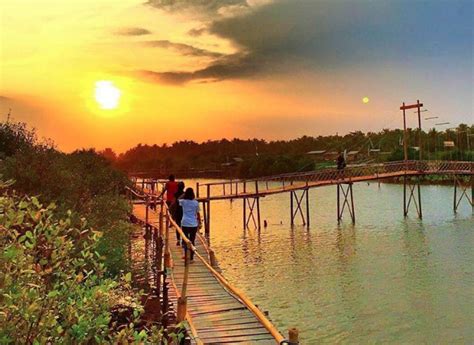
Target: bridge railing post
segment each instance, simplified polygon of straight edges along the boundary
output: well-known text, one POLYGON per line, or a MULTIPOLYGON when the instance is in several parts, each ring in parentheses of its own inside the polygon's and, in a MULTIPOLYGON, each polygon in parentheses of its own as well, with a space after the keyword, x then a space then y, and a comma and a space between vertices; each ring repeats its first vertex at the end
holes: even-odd
POLYGON ((149 197, 150 196, 146 195, 144 200, 145 202, 145 226, 147 230, 149 226, 149 205, 150 205, 149 201, 149 197))
POLYGON ((185 264, 183 280, 181 295, 178 299, 177 314, 177 321, 180 322, 184 321, 186 319, 187 307, 187 289, 189 274, 190 259, 189 258, 191 249, 189 246, 188 242, 185 242, 187 249, 185 252, 185 264))
POLYGON ((170 223, 169 214, 167 210, 166 209, 165 220, 165 240, 164 261, 164 266, 167 271, 171 268, 171 255, 169 245, 170 241, 169 236, 169 231, 170 223))

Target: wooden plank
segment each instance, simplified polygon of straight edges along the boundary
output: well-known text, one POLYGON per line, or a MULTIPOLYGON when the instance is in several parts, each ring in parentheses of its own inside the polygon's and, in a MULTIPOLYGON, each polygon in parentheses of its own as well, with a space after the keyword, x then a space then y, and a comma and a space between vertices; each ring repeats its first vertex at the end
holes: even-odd
POLYGON ((266 329, 262 327, 258 328, 239 329, 235 330, 216 330, 209 332, 200 332, 199 334, 200 338, 207 339, 217 338, 230 337, 236 337, 256 335, 269 335, 266 329))
POLYGON ((203 340, 205 344, 209 345, 210 344, 219 344, 237 342, 247 342, 259 340, 273 340, 274 345, 275 344, 275 340, 270 336, 272 335, 253 335, 249 336, 243 335, 242 336, 226 337, 220 337, 204 338, 200 339, 203 340))
POLYGON ((259 322, 255 321, 256 322, 236 324, 220 325, 206 328, 201 326, 200 329, 200 334, 217 331, 224 330, 230 331, 231 330, 252 329, 256 328, 261 329, 263 328, 261 324, 259 322))

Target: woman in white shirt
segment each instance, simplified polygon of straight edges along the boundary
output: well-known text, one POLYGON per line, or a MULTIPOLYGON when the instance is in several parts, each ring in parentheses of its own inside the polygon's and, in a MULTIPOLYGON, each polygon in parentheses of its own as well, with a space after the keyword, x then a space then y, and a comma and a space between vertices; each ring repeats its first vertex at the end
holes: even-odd
MULTIPOLYGON (((183 231, 186 236, 192 243, 194 246, 197 231, 201 223, 199 203, 195 198, 194 192, 192 188, 186 188, 183 198, 178 200, 180 206, 182 207, 183 213, 181 221, 181 227, 183 231)), ((185 243, 183 240, 184 254, 186 255, 187 248, 185 243)), ((191 252, 190 260, 193 261, 195 253, 191 252)))

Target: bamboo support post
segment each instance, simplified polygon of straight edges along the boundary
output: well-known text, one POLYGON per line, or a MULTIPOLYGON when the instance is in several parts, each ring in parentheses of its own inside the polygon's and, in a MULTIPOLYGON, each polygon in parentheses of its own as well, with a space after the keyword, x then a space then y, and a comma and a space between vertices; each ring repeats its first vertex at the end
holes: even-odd
POLYGON ((155 260, 156 276, 156 280, 155 284, 156 290, 156 295, 159 297, 161 293, 161 281, 162 267, 163 245, 163 240, 160 233, 160 235, 155 237, 156 241, 156 247, 155 245, 156 255, 155 260))
POLYGON ((178 299, 177 314, 177 321, 180 322, 184 321, 186 319, 187 307, 187 288, 189 276, 189 265, 190 267, 189 260, 190 252, 193 248, 189 248, 188 243, 186 243, 187 249, 185 253, 185 266, 181 295, 178 299))
POLYGON ((145 226, 147 230, 149 226, 149 198, 147 195, 145 198, 146 209, 145 210, 145 226))
POLYGON ((256 179, 255 184, 256 201, 257 211, 257 227, 259 231, 261 228, 261 221, 260 208, 260 204, 259 189, 258 182, 256 179))
POLYGON ((457 211, 457 178, 455 174, 454 176, 454 192, 453 205, 453 209, 456 214, 457 211))
POLYGON ((295 345, 299 344, 299 333, 298 329, 294 328, 290 328, 288 331, 288 336, 289 344, 291 345, 295 345))
MULTIPOLYGON (((305 193, 306 195, 306 223, 308 229, 310 226, 310 214, 309 197, 309 188, 307 188, 305 193)), ((308 181, 307 184, 308 186, 308 181)))
POLYGON ((210 247, 209 250, 209 260, 212 267, 214 267, 214 268, 218 266, 217 264, 217 260, 215 254, 215 253, 210 247))
POLYGON ((164 260, 164 265, 165 269, 167 269, 171 268, 171 255, 169 245, 169 228, 170 226, 169 215, 170 214, 166 213, 165 218, 165 241, 164 260))
POLYGON ((290 211, 291 217, 290 222, 292 227, 294 224, 294 202, 293 204, 294 192, 292 191, 290 191, 290 211))
MULTIPOLYGON (((421 193, 420 178, 418 178, 417 181, 417 185, 418 203, 419 209, 418 213, 419 219, 421 219, 423 218, 422 211, 422 206, 421 193)), ((420 148, 420 156, 421 154, 421 146, 420 148)))

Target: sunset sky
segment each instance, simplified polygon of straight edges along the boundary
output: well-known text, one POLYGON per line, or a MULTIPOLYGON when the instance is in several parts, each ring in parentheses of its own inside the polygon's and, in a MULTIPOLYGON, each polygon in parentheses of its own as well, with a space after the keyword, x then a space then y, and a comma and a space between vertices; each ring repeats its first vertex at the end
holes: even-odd
MULTIPOLYGON (((0 115, 3 121, 11 107, 13 120, 26 122, 37 129, 40 136, 52 138, 60 149, 68 151, 84 147, 111 147, 120 152, 139 143, 158 144, 187 139, 200 141, 225 137, 284 139, 302 136, 401 127, 400 103, 420 99, 429 111, 429 116, 439 116, 439 122, 473 123, 473 1, 345 0, 320 1, 288 0, 70 0, 0 0, 0 115)), ((425 121, 424 126, 432 127, 434 122, 425 121)))

